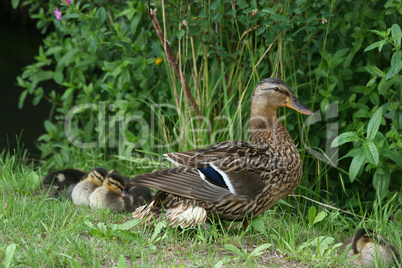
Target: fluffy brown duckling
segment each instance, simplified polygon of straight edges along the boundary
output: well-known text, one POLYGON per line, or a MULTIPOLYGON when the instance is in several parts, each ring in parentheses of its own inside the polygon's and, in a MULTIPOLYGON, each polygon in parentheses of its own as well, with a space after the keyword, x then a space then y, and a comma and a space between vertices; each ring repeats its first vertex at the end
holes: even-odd
POLYGON ((124 210, 126 206, 127 201, 124 200, 127 198, 127 194, 125 180, 123 176, 116 172, 108 173, 104 180, 102 185, 94 190, 89 197, 89 202, 91 207, 98 208, 102 208, 106 209, 109 208, 113 211, 119 212, 124 210))
POLYGON ((40 195, 44 192, 48 198, 59 198, 64 195, 66 198, 71 199, 71 195, 74 188, 76 184, 85 179, 88 175, 86 172, 78 169, 66 169, 64 170, 56 171, 49 174, 45 176, 40 186, 35 190, 35 194, 40 195))
POLYGON ((371 230, 367 229, 358 229, 351 240, 350 238, 345 244, 345 246, 352 245, 348 252, 347 256, 351 257, 359 254, 359 257, 353 260, 354 264, 359 267, 376 267, 376 256, 381 265, 385 267, 389 266, 395 263, 400 263, 400 256, 397 250, 393 245, 389 243, 382 237, 371 230))
POLYGON ((97 167, 91 171, 85 179, 77 184, 76 185, 72 191, 71 195, 73 202, 77 205, 79 205, 84 206, 89 205, 89 198, 92 192, 97 188, 101 186, 103 182, 105 177, 108 173, 108 172, 105 168, 101 167, 97 167))
POLYGON ((123 211, 133 212, 138 206, 146 204, 150 202, 153 198, 152 191, 148 187, 140 186, 131 186, 127 178, 116 172, 109 172, 103 182, 102 186, 94 190, 94 192, 90 195, 89 200, 91 206, 97 208, 109 208, 113 211, 118 212, 123 211))
POLYGON ((128 191, 128 195, 125 199, 126 204, 125 206, 125 210, 129 212, 133 212, 137 208, 140 206, 148 204, 152 201, 154 195, 151 189, 147 187, 143 186, 133 186, 130 180, 127 184, 128 191))

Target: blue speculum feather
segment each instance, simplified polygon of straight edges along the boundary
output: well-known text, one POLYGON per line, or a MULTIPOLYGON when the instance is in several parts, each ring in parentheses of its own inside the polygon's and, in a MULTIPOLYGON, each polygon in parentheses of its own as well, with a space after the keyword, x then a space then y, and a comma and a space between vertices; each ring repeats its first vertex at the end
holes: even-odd
POLYGON ((211 167, 206 167, 208 168, 198 168, 199 171, 203 173, 208 181, 216 185, 228 188, 221 175, 211 167))

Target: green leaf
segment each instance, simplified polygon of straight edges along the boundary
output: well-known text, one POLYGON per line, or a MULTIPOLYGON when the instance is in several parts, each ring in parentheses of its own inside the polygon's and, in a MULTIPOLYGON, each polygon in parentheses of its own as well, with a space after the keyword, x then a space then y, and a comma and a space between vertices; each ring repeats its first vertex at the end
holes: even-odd
POLYGON ((65 91, 61 97, 62 100, 66 100, 74 91, 74 88, 69 88, 66 90, 65 91))
POLYGON ((252 227, 260 233, 265 234, 266 232, 265 219, 264 221, 263 217, 257 217, 252 220, 252 227))
POLYGON ((135 219, 134 220, 130 220, 122 224, 117 225, 116 228, 116 229, 123 230, 128 230, 137 225, 141 222, 141 220, 135 219))
POLYGON ((399 81, 398 77, 394 77, 389 80, 382 79, 381 82, 383 83, 379 83, 379 88, 378 93, 381 95, 386 95, 389 91, 389 90, 394 84, 398 84, 399 82, 399 81))
POLYGON ((377 77, 372 77, 366 85, 366 87, 370 87, 372 85, 376 82, 377 77))
POLYGON ((53 137, 55 137, 56 132, 57 134, 57 129, 56 125, 54 125, 51 121, 47 120, 44 122, 44 126, 47 132, 53 137))
POLYGON ((401 69, 402 67, 402 60, 401 62, 402 52, 399 50, 393 54, 393 55, 391 59, 391 68, 387 74, 386 77, 387 80, 397 75, 401 69))
POLYGON ((57 66, 60 66, 64 64, 67 65, 70 61, 80 50, 80 48, 75 48, 73 49, 68 52, 58 61, 57 66))
POLYGON ((39 103, 42 98, 44 94, 44 92, 42 87, 40 87, 35 90, 35 96, 32 101, 32 104, 35 106, 39 103))
POLYGON ((318 213, 314 220, 313 225, 317 223, 322 221, 327 215, 328 214, 324 211, 322 211, 318 213))
POLYGON ((74 259, 70 259, 70 267, 77 268, 82 268, 82 266, 78 261, 74 259))
POLYGON ((152 236, 150 241, 151 241, 152 244, 155 240, 157 236, 158 236, 162 229, 165 224, 165 222, 160 222, 155 226, 153 235, 152 236))
POLYGON ((348 68, 354 57, 359 50, 360 52, 360 49, 364 40, 363 38, 359 38, 359 40, 353 43, 353 47, 349 54, 348 55, 345 59, 343 64, 343 68, 346 69, 348 68))
POLYGON ((328 98, 324 98, 321 102, 320 104, 320 108, 323 113, 327 113, 326 112, 328 108, 329 103, 329 99, 328 98))
POLYGON ((34 188, 38 186, 40 184, 41 180, 38 175, 35 171, 31 171, 28 176, 27 179, 28 177, 29 185, 30 185, 34 188))
POLYGON ((367 131, 367 139, 373 140, 377 133, 380 125, 381 123, 383 112, 383 108, 381 107, 377 109, 377 110, 373 115, 370 120, 368 124, 367 131))
POLYGON ((322 256, 324 253, 329 247, 329 245, 334 243, 334 238, 331 237, 321 236, 317 239, 317 245, 318 251, 320 256, 322 256))
POLYGON ((221 4, 219 0, 214 0, 210 6, 210 9, 214 11, 218 9, 219 8, 221 4))
POLYGON ((181 30, 176 33, 176 37, 179 39, 181 39, 181 37, 183 37, 185 33, 185 30, 183 29, 181 30))
POLYGON ((125 255, 120 255, 119 258, 118 264, 118 268, 126 268, 127 266, 124 256, 125 255))
POLYGON ((373 49, 378 47, 382 47, 386 42, 385 40, 381 40, 381 41, 376 42, 368 46, 364 51, 364 52, 369 51, 373 49))
POLYGON ((4 267, 8 268, 9 267, 10 267, 12 261, 16 248, 17 245, 13 243, 13 244, 8 245, 5 252, 4 267))
POLYGON ((377 92, 373 91, 370 95, 369 97, 371 102, 376 106, 379 106, 380 104, 379 96, 377 92))
POLYGON ((359 138, 355 132, 346 132, 341 134, 332 141, 331 148, 338 147, 344 144, 345 143, 350 142, 354 142, 359 140, 359 138))
POLYGON ((351 182, 353 182, 363 165, 366 160, 365 155, 363 150, 359 148, 359 150, 357 154, 353 158, 349 168, 349 177, 351 182))
POLYGON ((222 267, 224 263, 223 259, 219 260, 215 265, 214 268, 221 268, 222 267))
POLYGON ((271 244, 267 243, 259 246, 251 252, 249 256, 252 257, 258 256, 263 254, 264 253, 263 251, 271 247, 273 245, 271 244))
POLYGON ((378 68, 378 67, 371 65, 367 65, 365 68, 370 74, 375 75, 379 77, 381 77, 385 76, 385 73, 378 68))
POLYGON ((18 107, 20 109, 24 108, 23 107, 24 102, 26 98, 28 91, 29 90, 24 90, 21 94, 19 98, 18 107))
POLYGON ((97 37, 93 39, 90 44, 89 49, 90 54, 92 57, 95 56, 96 52, 98 48, 98 39, 97 37))
POLYGON ((11 5, 12 3, 12 8, 15 9, 18 7, 20 0, 12 0, 11 5))
POLYGON ((313 206, 311 206, 308 211, 308 220, 311 226, 313 225, 314 220, 316 216, 316 208, 313 206))
POLYGON ((87 220, 84 222, 84 226, 85 225, 91 229, 95 229, 96 228, 94 224, 91 222, 87 220))
POLYGON ((402 167, 402 158, 401 154, 395 151, 394 151, 387 149, 380 149, 380 151, 381 155, 390 159, 395 162, 398 166, 402 167))
POLYGON ((345 49, 341 49, 336 52, 333 56, 332 58, 341 58, 345 56, 349 51, 351 49, 347 48, 343 48, 345 49))
POLYGON ((140 12, 138 12, 134 17, 130 25, 131 33, 133 36, 136 33, 137 29, 142 17, 142 13, 140 12))
POLYGON ((399 34, 401 33, 401 29, 399 25, 397 24, 393 24, 391 28, 391 33, 393 38, 399 47, 401 46, 401 38, 399 34))
POLYGON ((366 157, 368 161, 377 166, 378 164, 379 159, 379 155, 377 147, 373 141, 371 140, 366 140, 363 144, 363 149, 366 157))
POLYGON ((260 26, 262 27, 258 28, 257 32, 257 36, 258 36, 266 31, 268 28, 264 26, 260 26))
POLYGON ((373 177, 373 185, 379 196, 382 198, 384 197, 389 188, 390 182, 390 173, 381 168, 377 168, 377 169, 373 177))
POLYGON ((228 250, 232 252, 236 255, 240 257, 244 257, 244 253, 239 249, 235 246, 230 244, 225 244, 223 247, 228 250))
POLYGON ((245 0, 238 0, 236 4, 238 5, 240 9, 241 9, 245 8, 249 6, 249 3, 245 0))
POLYGON ((62 84, 64 77, 64 76, 63 72, 59 71, 57 71, 57 73, 56 71, 53 78, 54 80, 57 84, 62 84))
POLYGON ((334 243, 334 238, 325 236, 320 236, 309 240, 308 241, 303 243, 299 248, 300 250, 306 247, 316 247, 318 252, 319 256, 322 256, 324 253, 329 247, 329 245, 334 243))
POLYGON ((106 20, 106 15, 107 17, 106 10, 102 7, 101 7, 96 11, 95 15, 98 25, 103 25, 106 20))

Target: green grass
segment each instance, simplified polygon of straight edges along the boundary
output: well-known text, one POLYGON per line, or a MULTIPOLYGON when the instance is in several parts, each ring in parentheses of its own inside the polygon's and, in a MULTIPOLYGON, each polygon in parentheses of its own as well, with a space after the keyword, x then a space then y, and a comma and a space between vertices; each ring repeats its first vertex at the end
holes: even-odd
MULTIPOLYGON (((220 222, 192 229, 163 228, 163 223, 157 224, 155 228, 147 228, 126 213, 113 213, 107 210, 95 210, 75 206, 71 201, 50 199, 33 195, 33 190, 44 175, 43 165, 39 167, 27 163, 25 154, 17 152, 15 156, 3 154, 0 160, 0 253, 0 258, 5 266, 40 267, 78 267, 85 266, 102 267, 106 266, 131 267, 161 266, 166 267, 253 267, 258 266, 281 267, 349 267, 339 244, 357 228, 364 226, 376 230, 400 250, 402 244, 401 235, 402 229, 401 224, 392 220, 397 210, 388 204, 376 204, 374 215, 363 215, 373 220, 366 220, 331 209, 324 208, 295 197, 289 197, 279 203, 260 217, 251 220, 248 228, 244 229, 240 223, 220 222)), ((78 153, 77 163, 87 168, 91 165, 118 165, 114 161, 93 163, 82 153, 78 153)))

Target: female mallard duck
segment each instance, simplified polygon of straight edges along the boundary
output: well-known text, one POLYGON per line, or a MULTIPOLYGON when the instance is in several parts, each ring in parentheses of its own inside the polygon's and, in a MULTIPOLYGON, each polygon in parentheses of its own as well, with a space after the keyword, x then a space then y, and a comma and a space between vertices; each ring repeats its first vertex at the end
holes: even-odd
POLYGON ((87 177, 87 172, 77 169, 66 169, 51 173, 45 176, 41 184, 34 192, 38 195, 42 195, 40 194, 45 193, 47 197, 52 198, 58 198, 64 195, 66 198, 71 199, 71 194, 74 187, 78 183, 87 177))
POLYGON ((251 109, 250 128, 251 142, 229 141, 216 144, 204 149, 198 149, 191 151, 165 154, 177 167, 135 176, 132 182, 136 185, 148 186, 160 190, 150 204, 138 208, 132 215, 136 218, 152 220, 152 217, 166 219, 169 225, 178 225, 182 227, 194 226, 204 223, 208 217, 215 215, 225 220, 242 220, 246 215, 255 217, 273 206, 277 201, 293 192, 300 182, 302 174, 302 163, 300 155, 291 137, 282 123, 278 120, 276 110, 280 107, 286 106, 308 115, 313 115, 312 111, 303 105, 294 95, 287 84, 276 78, 269 78, 260 81, 255 88, 251 98, 251 109))
POLYGON ((86 179, 78 183, 74 188, 71 195, 73 201, 76 205, 80 205, 85 206, 89 205, 89 197, 92 192, 97 188, 101 186, 105 177, 108 173, 106 169, 102 167, 98 167, 98 168, 93 169, 88 175, 86 179))
POLYGON ((356 266, 363 267, 376 267, 375 256, 377 256, 377 259, 382 266, 388 266, 394 263, 400 263, 400 256, 397 250, 393 245, 389 243, 382 237, 371 230, 360 229, 356 231, 351 241, 346 241, 345 246, 352 245, 348 252, 347 256, 350 257, 359 254, 358 258, 354 259, 353 261, 356 266))

